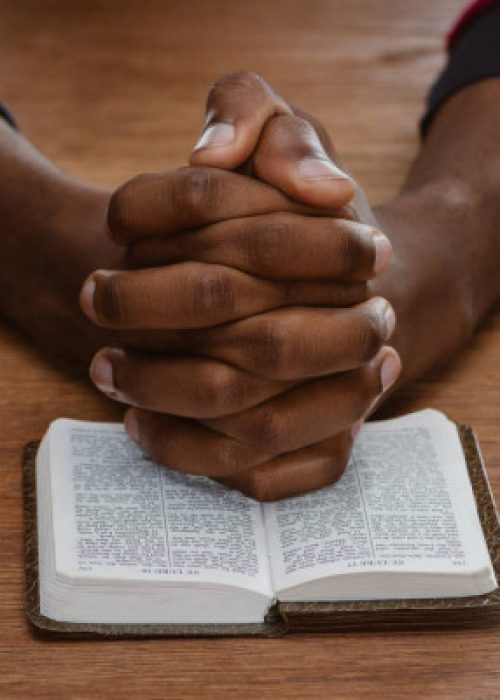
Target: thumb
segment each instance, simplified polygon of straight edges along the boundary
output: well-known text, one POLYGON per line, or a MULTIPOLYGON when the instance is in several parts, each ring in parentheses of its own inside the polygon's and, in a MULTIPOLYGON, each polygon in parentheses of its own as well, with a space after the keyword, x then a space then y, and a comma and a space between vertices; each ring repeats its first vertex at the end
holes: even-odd
POLYGON ((237 168, 248 160, 258 143, 262 130, 269 119, 277 114, 292 114, 292 110, 287 104, 267 83, 254 73, 241 72, 222 75, 213 85, 207 98, 205 122, 201 136, 192 153, 189 161, 191 165, 201 165, 229 169, 237 168))
POLYGON ((316 130, 309 121, 298 116, 286 115, 278 115, 269 120, 263 131, 256 151, 251 162, 252 173, 258 178, 279 189, 291 198, 312 206, 330 209, 338 209, 348 204, 355 195, 355 183, 330 157, 324 149, 316 130))

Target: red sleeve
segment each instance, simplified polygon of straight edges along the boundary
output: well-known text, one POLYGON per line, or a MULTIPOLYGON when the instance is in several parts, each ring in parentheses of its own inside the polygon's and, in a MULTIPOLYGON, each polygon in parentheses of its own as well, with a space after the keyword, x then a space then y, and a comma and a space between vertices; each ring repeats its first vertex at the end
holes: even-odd
POLYGON ((476 0, 465 8, 454 23, 447 35, 446 42, 446 46, 449 51, 453 46, 458 37, 462 34, 466 27, 478 17, 486 10, 499 1, 500 0, 476 0))

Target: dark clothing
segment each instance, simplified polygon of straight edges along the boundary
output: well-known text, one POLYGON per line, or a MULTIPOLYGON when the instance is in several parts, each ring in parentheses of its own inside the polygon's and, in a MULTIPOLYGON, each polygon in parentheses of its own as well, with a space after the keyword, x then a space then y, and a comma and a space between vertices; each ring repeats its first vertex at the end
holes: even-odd
POLYGON ((447 64, 428 95, 426 112, 421 122, 421 132, 425 133, 433 117, 445 100, 466 86, 478 81, 500 75, 500 2, 483 0, 469 7, 456 24, 448 39, 449 56, 447 64))

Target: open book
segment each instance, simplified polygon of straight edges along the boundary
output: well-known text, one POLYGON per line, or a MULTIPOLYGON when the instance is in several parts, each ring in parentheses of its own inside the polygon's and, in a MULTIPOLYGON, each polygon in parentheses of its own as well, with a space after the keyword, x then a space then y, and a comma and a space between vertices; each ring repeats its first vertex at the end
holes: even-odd
POLYGON ((369 423, 359 432, 347 470, 337 483, 310 494, 263 505, 209 479, 181 474, 163 467, 148 459, 126 435, 122 425, 59 419, 52 423, 39 448, 36 464, 40 614, 48 619, 73 623, 201 624, 212 623, 262 623, 275 601, 333 601, 440 598, 478 596, 498 588, 495 574, 480 524, 457 427, 439 412, 427 410, 393 420, 369 423))

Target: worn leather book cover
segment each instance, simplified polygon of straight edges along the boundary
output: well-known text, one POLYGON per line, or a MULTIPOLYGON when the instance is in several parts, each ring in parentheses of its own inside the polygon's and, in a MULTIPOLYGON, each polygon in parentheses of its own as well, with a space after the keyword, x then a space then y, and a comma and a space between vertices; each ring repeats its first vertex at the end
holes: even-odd
MULTIPOLYGON (((39 598, 35 471, 35 461, 38 443, 30 443, 25 447, 23 459, 26 573, 26 608, 28 620, 38 633, 79 639, 86 638, 204 636, 273 636, 294 632, 332 632, 393 629, 474 628, 500 624, 500 588, 486 595, 452 598, 380 600, 360 601, 276 603, 262 624, 115 624, 66 623, 49 619, 40 614, 39 598)), ((460 434, 483 531, 498 580, 500 580, 500 524, 484 466, 473 431, 469 427, 459 426, 460 434)))

